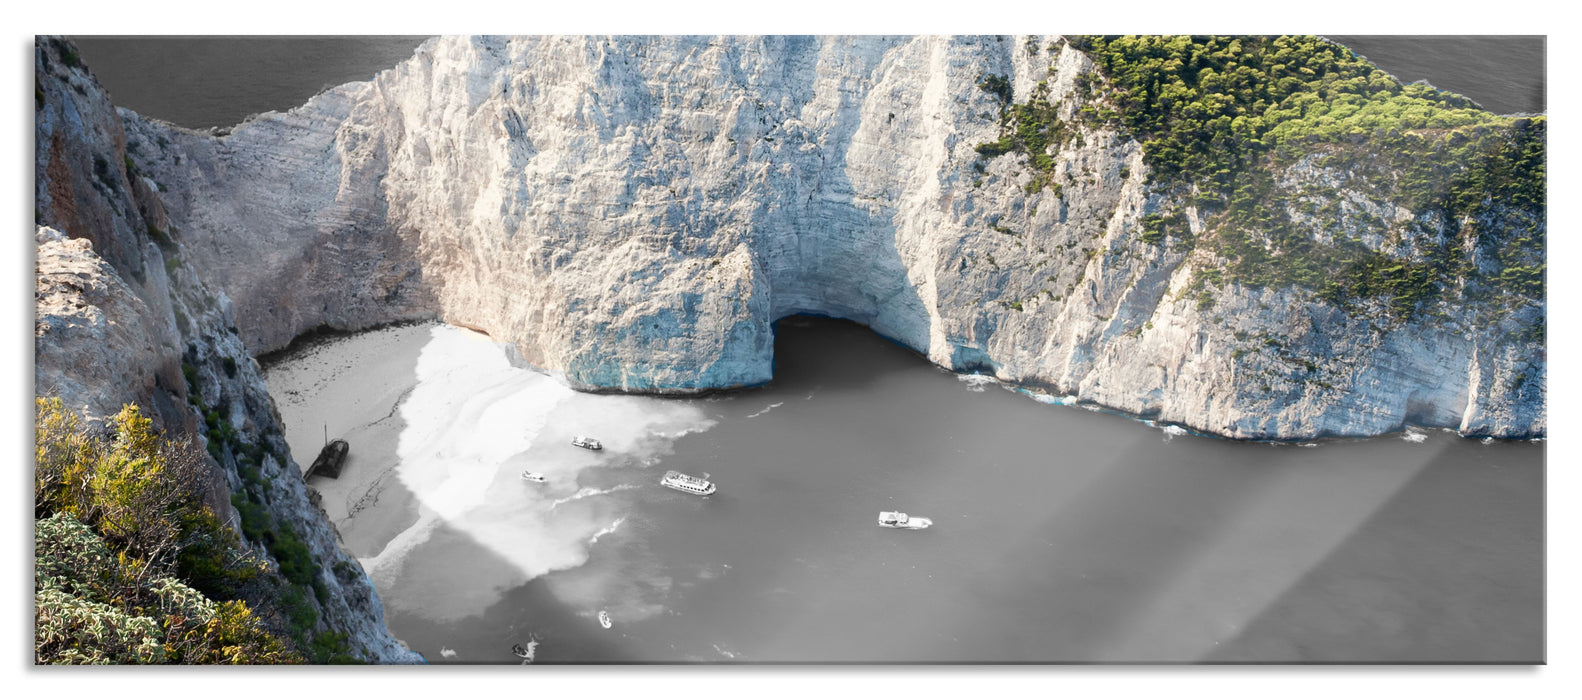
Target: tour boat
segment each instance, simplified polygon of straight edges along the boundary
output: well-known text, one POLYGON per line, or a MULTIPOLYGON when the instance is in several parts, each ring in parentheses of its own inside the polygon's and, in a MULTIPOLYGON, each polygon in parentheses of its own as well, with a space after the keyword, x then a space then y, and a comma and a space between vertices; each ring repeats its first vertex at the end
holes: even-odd
POLYGON ((704 478, 695 477, 672 470, 666 472, 660 483, 666 487, 692 494, 706 496, 712 494, 716 491, 715 485, 704 478))
POLYGON ((575 436, 572 441, 572 445, 591 450, 602 450, 602 445, 598 440, 584 436, 575 436))
POLYGON ((544 476, 530 471, 525 471, 520 474, 522 480, 539 483, 544 483, 546 480, 544 476))
POLYGON ((894 512, 887 511, 879 513, 878 524, 884 527, 906 529, 923 529, 932 525, 931 519, 924 517, 912 517, 903 512, 894 512))

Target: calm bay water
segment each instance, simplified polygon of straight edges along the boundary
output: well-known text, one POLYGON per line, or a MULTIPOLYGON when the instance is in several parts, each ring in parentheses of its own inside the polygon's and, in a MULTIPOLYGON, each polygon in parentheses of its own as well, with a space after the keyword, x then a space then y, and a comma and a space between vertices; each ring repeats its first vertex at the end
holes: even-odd
MULTIPOLYGON (((435 663, 512 663, 511 645, 537 639, 537 662, 895 662, 1536 661, 1543 657, 1543 444, 1472 441, 1438 430, 1300 445, 1248 443, 1193 436, 1102 412, 1042 403, 977 378, 954 375, 852 323, 795 317, 778 324, 775 380, 768 386, 698 400, 576 395, 542 376, 477 357, 457 355, 446 326, 407 345, 415 371, 380 370, 382 393, 419 379, 402 409, 400 477, 371 492, 380 505, 337 524, 380 588, 392 632, 435 663), (666 469, 711 475, 720 492, 702 499, 659 487, 666 469), (435 524, 395 535, 380 508, 446 512, 435 524), (928 531, 897 531, 875 525, 879 510, 901 510, 935 520, 928 531), (583 431, 608 439, 601 454, 576 449, 568 438, 583 431), (457 499, 459 474, 471 471, 476 495, 457 499), (546 474, 549 484, 528 484, 515 477, 524 468, 546 474), (519 440, 493 455, 457 452, 519 440), (482 374, 434 376, 441 364, 482 374), (608 630, 595 620, 601 609, 613 619, 608 630), (479 386, 509 387, 482 397, 479 386), (410 437, 437 430, 450 438, 410 437)), ((317 424, 288 437, 317 449, 317 424)), ((342 481, 387 466, 351 463, 342 481)), ((354 451, 377 438, 350 430, 354 451)), ((302 407, 282 405, 288 429, 302 407)))

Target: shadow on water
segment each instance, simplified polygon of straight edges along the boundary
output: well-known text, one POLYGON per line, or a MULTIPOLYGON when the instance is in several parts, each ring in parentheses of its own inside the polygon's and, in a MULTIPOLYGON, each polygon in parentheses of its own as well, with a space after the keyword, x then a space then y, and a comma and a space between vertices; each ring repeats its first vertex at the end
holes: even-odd
POLYGON ((326 432, 352 445, 338 478, 315 476, 307 485, 320 494, 325 512, 335 525, 345 551, 369 566, 385 608, 386 623, 392 634, 431 663, 520 663, 511 653, 512 644, 528 642, 535 633, 541 641, 538 661, 594 661, 629 657, 610 637, 586 633, 590 623, 537 582, 515 591, 487 590, 487 582, 518 581, 526 578, 514 562, 457 527, 443 521, 433 527, 425 540, 401 554, 386 570, 372 564, 402 533, 418 524, 426 495, 414 493, 398 474, 398 446, 411 427, 403 407, 418 385, 418 361, 431 342, 432 324, 401 324, 361 333, 307 338, 269 359, 266 375, 281 414, 294 458, 305 468, 317 454, 326 432), (489 602, 490 596, 506 598, 473 615, 457 617, 455 599, 489 602), (503 610, 522 611, 509 629, 497 624, 503 610), (478 584, 465 592, 440 590, 459 581, 478 584), (466 571, 461 579, 434 570, 466 571))
POLYGON ((1264 662, 1542 663, 1544 659, 1544 585, 1543 443, 1494 443, 1467 450, 1450 439, 1434 458, 1433 468, 1422 470, 1323 559, 1202 660, 1215 663, 1264 662))
POLYGON ((1122 416, 1038 403, 996 387, 977 392, 913 354, 844 321, 793 317, 780 325, 775 358, 784 370, 769 386, 732 395, 735 406, 715 405, 719 428, 677 441, 674 462, 713 465, 723 494, 706 505, 707 517, 667 522, 666 531, 650 533, 654 550, 683 562, 732 562, 731 584, 710 589, 707 605, 680 604, 687 633, 728 641, 749 660, 787 662, 1127 662, 1519 659, 1541 642, 1541 485, 1531 443, 1484 445, 1434 430, 1420 444, 1396 435, 1367 440, 1329 440, 1316 447, 1175 436, 1122 416), (873 512, 894 507, 934 518, 935 527, 920 534, 874 528, 873 512), (1372 577, 1395 581, 1388 615, 1375 610, 1376 588, 1343 584, 1372 577), (1483 453, 1509 459, 1508 469, 1481 472, 1465 460, 1483 453), (1487 607, 1453 622, 1439 621, 1459 606, 1487 607), (1402 654, 1377 623, 1394 617, 1402 654), (1301 619, 1316 608, 1322 625, 1301 619))
MULTIPOLYGON (((512 646, 538 640, 534 663, 544 664, 629 662, 640 657, 622 643, 619 631, 603 629, 580 610, 559 600, 543 576, 502 592, 500 599, 480 614, 453 620, 438 620, 419 611, 387 609, 386 614, 391 631, 433 664, 519 664, 523 661, 512 654, 512 646), (446 649, 455 654, 447 658, 446 649)), ((460 530, 442 525, 435 531, 424 552, 415 552, 412 560, 422 566, 463 566, 480 580, 503 580, 519 575, 514 566, 460 530)), ((431 590, 422 592, 427 597, 444 597, 444 591, 431 590)))
MULTIPOLYGON (((1531 660, 1541 653, 1542 537, 1540 444, 1479 444, 1436 431, 1413 443, 1400 437, 1330 442, 1317 448, 1174 436, 1121 416, 1036 403, 999 387, 976 388, 846 320, 792 317, 777 326, 777 380, 757 389, 676 403, 700 407, 717 426, 673 439, 668 450, 598 455, 601 464, 555 492, 550 529, 574 520, 608 529, 573 533, 589 558, 517 585, 521 554, 567 533, 522 531, 533 540, 511 540, 516 464, 509 461, 490 487, 489 510, 438 525, 380 584, 392 632, 434 663, 517 663, 510 645, 539 639, 538 663, 689 662, 1136 662, 1358 660, 1531 660), (720 493, 704 500, 656 487, 657 471, 713 472, 720 493), (872 518, 886 508, 933 518, 936 526, 920 533, 877 528, 872 518), (593 615, 608 608, 616 625, 602 629, 593 615)), ((376 548, 409 523, 419 498, 394 480, 378 491, 378 503, 341 526, 349 547, 376 548)), ((514 459, 548 464, 561 452, 596 459, 567 445, 562 424, 514 459)), ((572 395, 553 409, 612 411, 619 398, 572 395)), ((402 415, 386 406, 373 416, 385 430, 402 415)), ((379 462, 368 448, 351 473, 379 462)))
POLYGON ((775 321, 774 378, 763 388, 769 391, 748 390, 737 395, 745 399, 761 393, 773 397, 785 391, 794 391, 807 387, 827 387, 832 390, 859 392, 896 374, 908 371, 910 363, 929 362, 922 355, 898 342, 879 335, 869 328, 855 321, 809 315, 794 315, 775 321))

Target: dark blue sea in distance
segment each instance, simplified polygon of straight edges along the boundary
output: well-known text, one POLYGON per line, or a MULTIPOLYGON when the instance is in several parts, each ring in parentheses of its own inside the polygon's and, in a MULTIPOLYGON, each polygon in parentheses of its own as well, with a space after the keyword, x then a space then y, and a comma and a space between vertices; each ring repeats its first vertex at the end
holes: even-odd
MULTIPOLYGON (((364 79, 410 56, 426 36, 301 37, 100 37, 72 36, 86 62, 119 106, 193 129, 235 125, 252 113, 293 108, 326 87, 364 79)), ((1439 88, 1465 95, 1494 113, 1541 112, 1545 109, 1545 38, 1541 36, 1412 36, 1348 35, 1327 37, 1353 49, 1403 81, 1426 80, 1439 88)))
MULTIPOLYGON (((479 522, 442 524, 406 554, 404 584, 386 591, 390 630, 434 663, 513 663, 510 644, 538 639, 538 662, 709 662, 1541 661, 1544 653, 1544 443, 1468 440, 1438 429, 1305 444, 1245 443, 1173 433, 1127 417, 1038 402, 1028 396, 954 375, 852 323, 793 317, 777 324, 775 381, 763 388, 666 404, 707 417, 708 430, 665 436, 666 446, 639 459, 613 451, 591 457, 561 513, 591 513, 611 526, 579 542, 587 561, 487 593, 494 602, 475 615, 438 614, 459 592, 456 573, 475 566, 482 581, 511 568, 513 551, 475 536, 479 522), (657 474, 671 468, 714 475, 722 491, 705 501, 657 487, 657 474), (917 532, 880 529, 872 520, 890 508, 932 517, 936 526, 917 532), (604 630, 592 615, 598 609, 616 610, 616 625, 604 630)), ((419 38, 364 37, 349 39, 77 39, 82 56, 119 104, 192 128, 234 124, 251 112, 289 109, 327 85, 365 79, 409 54, 419 38)), ((1543 39, 1531 37, 1344 37, 1348 45, 1403 80, 1425 79, 1503 114, 1544 109, 1543 39)), ((544 443, 509 458, 503 482, 521 490, 510 470, 560 459, 567 448, 544 443)), ((356 521, 382 517, 369 511, 341 525, 351 548, 364 547, 356 521)), ((409 372, 389 372, 391 385, 415 383, 420 357, 414 349, 409 372)), ((403 502, 392 487, 379 507, 403 502)))
POLYGON ((1424 80, 1441 89, 1464 95, 1496 114, 1541 113, 1546 110, 1546 41, 1544 36, 1427 36, 1335 35, 1328 38, 1346 46, 1404 82, 1424 80))
POLYGON ((103 37, 71 36, 83 59, 118 106, 185 127, 197 129, 234 126, 251 114, 291 109, 324 89, 354 81, 364 81, 410 57, 425 36, 285 37, 103 37))

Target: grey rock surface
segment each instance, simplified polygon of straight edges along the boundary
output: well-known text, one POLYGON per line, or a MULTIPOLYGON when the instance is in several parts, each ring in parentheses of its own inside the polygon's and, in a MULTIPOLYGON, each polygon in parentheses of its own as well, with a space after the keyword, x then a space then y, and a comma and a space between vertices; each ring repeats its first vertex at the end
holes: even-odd
MULTIPOLYGON (((200 401, 233 430, 242 443, 261 448, 260 476, 270 484, 265 506, 275 522, 292 528, 323 569, 320 581, 330 595, 315 603, 323 631, 346 633, 352 652, 382 663, 421 663, 423 659, 389 635, 377 593, 359 563, 340 550, 337 534, 304 485, 299 466, 291 462, 276 411, 258 367, 236 332, 236 309, 224 290, 207 282, 186 256, 189 249, 164 213, 159 187, 127 159, 127 140, 120 117, 91 73, 63 56, 64 42, 41 37, 34 49, 38 91, 35 114, 36 182, 34 382, 37 395, 60 396, 67 407, 97 424, 129 402, 141 406, 157 428, 174 437, 189 436, 206 446, 205 418, 194 403, 200 401)), ((237 454, 222 450, 208 503, 242 535, 228 495, 243 488, 237 454)), ((269 557, 261 542, 248 543, 262 556, 269 557)))

